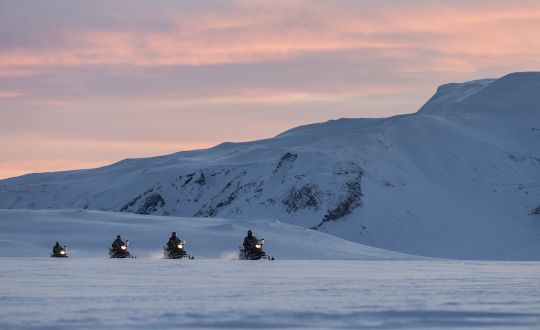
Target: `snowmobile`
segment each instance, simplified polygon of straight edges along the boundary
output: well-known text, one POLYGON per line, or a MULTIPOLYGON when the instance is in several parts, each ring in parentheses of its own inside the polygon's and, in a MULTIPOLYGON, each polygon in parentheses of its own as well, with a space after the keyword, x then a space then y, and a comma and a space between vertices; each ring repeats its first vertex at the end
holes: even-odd
POLYGON ((109 254, 110 258, 136 258, 130 254, 128 249, 129 243, 129 241, 125 241, 127 242, 124 245, 120 246, 120 249, 116 250, 114 248, 110 247, 109 250, 109 254))
POLYGON ((62 246, 58 251, 51 253, 51 257, 56 258, 68 258, 69 256, 67 251, 67 247, 66 246, 62 246))
POLYGON ((194 259, 194 257, 190 255, 189 256, 185 250, 185 241, 179 239, 178 243, 170 248, 169 247, 165 245, 163 248, 164 256, 164 258, 169 259, 180 259, 185 258, 190 259, 194 259))
POLYGON ((239 259, 242 260, 258 260, 262 259, 273 260, 276 258, 266 255, 266 254, 263 249, 264 239, 260 239, 250 248, 239 247, 239 259))

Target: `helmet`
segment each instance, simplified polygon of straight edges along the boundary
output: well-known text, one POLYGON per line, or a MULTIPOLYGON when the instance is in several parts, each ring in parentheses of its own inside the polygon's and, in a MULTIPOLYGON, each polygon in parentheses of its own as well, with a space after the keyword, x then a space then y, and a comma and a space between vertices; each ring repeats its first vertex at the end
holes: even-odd
POLYGON ((119 235, 118 234, 116 238, 119 239, 122 237, 119 235))
POLYGON ((59 246, 60 245, 58 241, 54 244, 57 246, 59 246))
POLYGON ((248 230, 247 235, 251 237, 252 235, 252 231, 250 230, 248 230))
POLYGON ((176 232, 172 232, 172 236, 175 237, 176 237, 176 232))

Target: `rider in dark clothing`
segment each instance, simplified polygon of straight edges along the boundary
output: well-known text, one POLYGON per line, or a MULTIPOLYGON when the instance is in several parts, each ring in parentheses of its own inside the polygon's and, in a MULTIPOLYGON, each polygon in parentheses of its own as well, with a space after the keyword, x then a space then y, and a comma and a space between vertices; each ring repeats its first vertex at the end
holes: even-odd
POLYGON ((53 254, 55 255, 59 255, 61 250, 63 249, 62 246, 60 246, 59 242, 55 242, 57 243, 53 246, 53 254))
POLYGON ((176 232, 172 232, 171 236, 168 241, 167 244, 168 249, 171 249, 181 242, 181 240, 177 237, 176 232))
POLYGON ((244 239, 243 245, 244 249, 248 250, 253 248, 258 241, 258 239, 254 236, 253 235, 251 230, 248 230, 247 235, 244 239))
POLYGON ((120 235, 117 235, 116 239, 113 241, 112 246, 112 247, 114 251, 118 251, 121 250, 121 246, 125 245, 125 244, 122 240, 120 235))

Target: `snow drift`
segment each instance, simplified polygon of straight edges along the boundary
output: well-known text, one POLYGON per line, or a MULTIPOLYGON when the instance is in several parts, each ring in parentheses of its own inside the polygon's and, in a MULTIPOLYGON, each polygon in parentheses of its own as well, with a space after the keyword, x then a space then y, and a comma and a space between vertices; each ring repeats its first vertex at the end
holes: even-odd
POLYGON ((391 259, 395 260, 420 259, 416 257, 366 246, 305 228, 276 221, 235 221, 216 218, 208 219, 195 219, 172 217, 152 216, 93 211, 73 210, 57 211, 0 210, 0 257, 48 257, 55 240, 67 245, 71 258, 88 257, 108 258, 107 250, 118 233, 130 241, 130 252, 140 258, 163 258, 162 248, 166 243, 172 231, 176 231, 180 237, 186 241, 187 251, 198 259, 238 259, 238 248, 242 243, 247 230, 252 229, 258 238, 265 238, 265 249, 269 255, 282 259, 385 260, 391 259))
POLYGON ((380 119, 342 119, 295 128, 270 139, 244 143, 225 143, 210 149, 177 153, 165 156, 142 159, 127 159, 112 165, 96 169, 27 175, 0 181, 0 207, 26 209, 80 209, 117 211, 142 214, 193 217, 215 217, 235 219, 273 219, 325 232, 359 243, 419 255, 473 259, 511 259, 540 260, 540 96, 540 73, 513 73, 506 77, 440 86, 436 93, 417 113, 380 119))

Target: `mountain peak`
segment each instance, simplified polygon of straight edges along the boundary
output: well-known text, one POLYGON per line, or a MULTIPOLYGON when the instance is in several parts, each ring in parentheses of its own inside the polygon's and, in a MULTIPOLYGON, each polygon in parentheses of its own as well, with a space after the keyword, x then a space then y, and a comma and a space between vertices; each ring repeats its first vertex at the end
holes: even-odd
POLYGON ((418 111, 421 113, 440 114, 453 113, 484 113, 504 115, 519 113, 535 113, 540 106, 540 72, 515 72, 496 79, 485 79, 459 83, 446 84, 439 87, 433 97, 418 111))

